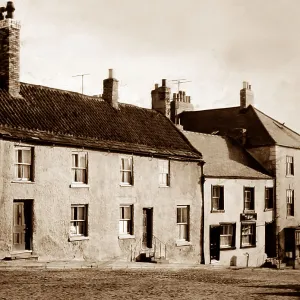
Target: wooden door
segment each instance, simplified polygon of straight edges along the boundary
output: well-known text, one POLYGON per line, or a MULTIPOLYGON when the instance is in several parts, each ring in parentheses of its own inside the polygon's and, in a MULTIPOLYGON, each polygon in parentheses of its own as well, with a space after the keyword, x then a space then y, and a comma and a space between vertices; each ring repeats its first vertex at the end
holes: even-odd
POLYGON ((210 260, 219 260, 220 256, 220 226, 210 226, 210 260))
POLYGON ((14 202, 13 205, 13 250, 21 250, 19 251, 25 250, 25 232, 26 224, 25 226, 24 206, 24 202, 14 202))
POLYGON ((143 208, 143 247, 152 248, 152 244, 153 228, 153 209, 151 208, 143 208))

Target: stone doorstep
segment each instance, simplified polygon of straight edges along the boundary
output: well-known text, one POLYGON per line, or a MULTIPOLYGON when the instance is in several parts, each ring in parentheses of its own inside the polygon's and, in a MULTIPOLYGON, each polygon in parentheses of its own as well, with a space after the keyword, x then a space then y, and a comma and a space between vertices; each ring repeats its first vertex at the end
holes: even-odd
POLYGON ((33 255, 31 250, 25 250, 23 251, 12 251, 9 255, 4 258, 4 260, 20 260, 18 259, 25 260, 38 260, 38 256, 37 255, 33 255))

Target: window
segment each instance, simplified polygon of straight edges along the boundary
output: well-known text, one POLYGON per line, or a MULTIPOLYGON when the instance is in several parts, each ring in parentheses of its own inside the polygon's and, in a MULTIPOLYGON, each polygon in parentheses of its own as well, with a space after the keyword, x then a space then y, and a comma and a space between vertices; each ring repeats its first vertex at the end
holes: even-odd
POLYGON ((170 184, 170 178, 169 174, 170 164, 169 160, 159 160, 159 185, 162 186, 169 186, 170 184))
POLYGON ((286 156, 286 175, 288 175, 293 176, 294 174, 294 160, 292 156, 286 156))
POLYGON ((220 248, 230 248, 235 247, 235 224, 220 224, 220 248))
POLYGON ((273 209, 274 201, 274 192, 273 188, 268 188, 268 186, 265 190, 265 209, 273 209))
POLYGON ((15 174, 14 176, 16 180, 25 181, 31 181, 33 180, 32 175, 32 163, 33 151, 31 147, 19 147, 15 148, 15 174))
POLYGON ((177 234, 178 240, 185 241, 189 241, 189 206, 177 206, 177 234))
POLYGON ((87 205, 72 205, 71 208, 71 213, 70 232, 70 236, 87 236, 87 205))
POLYGON ((212 186, 212 192, 211 207, 211 211, 219 211, 219 210, 223 211, 224 209, 224 187, 222 186, 212 186))
POLYGON ((256 224, 254 223, 242 223, 241 226, 241 247, 252 247, 256 245, 256 224))
POLYGON ((244 209, 245 211, 250 210, 254 210, 254 188, 246 187, 244 189, 244 209))
POLYGON ((119 230, 119 234, 122 235, 133 235, 133 205, 121 205, 120 208, 119 230))
POLYGON ((287 190, 286 191, 287 207, 287 216, 294 216, 294 190, 289 189, 287 190))
POLYGON ((297 248, 299 252, 300 250, 300 231, 298 230, 296 230, 295 233, 296 248, 297 248))
POLYGON ((72 153, 72 177, 73 182, 78 183, 87 184, 87 153, 85 152, 80 152, 76 153, 72 153))
POLYGON ((132 157, 124 157, 126 158, 121 158, 120 175, 121 173, 121 184, 124 185, 133 185, 133 168, 132 157))

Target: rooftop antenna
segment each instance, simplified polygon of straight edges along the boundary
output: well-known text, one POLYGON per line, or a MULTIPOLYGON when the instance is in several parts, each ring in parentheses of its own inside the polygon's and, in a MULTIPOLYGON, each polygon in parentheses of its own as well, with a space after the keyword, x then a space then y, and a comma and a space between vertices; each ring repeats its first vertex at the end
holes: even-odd
POLYGON ((172 80, 170 81, 175 83, 173 84, 177 84, 178 88, 178 93, 180 90, 180 84, 190 82, 192 82, 185 79, 175 79, 177 80, 172 80))
POLYGON ((71 76, 74 77, 80 77, 81 75, 82 81, 81 89, 83 95, 84 88, 83 81, 84 76, 91 75, 89 74, 79 74, 79 75, 71 76))

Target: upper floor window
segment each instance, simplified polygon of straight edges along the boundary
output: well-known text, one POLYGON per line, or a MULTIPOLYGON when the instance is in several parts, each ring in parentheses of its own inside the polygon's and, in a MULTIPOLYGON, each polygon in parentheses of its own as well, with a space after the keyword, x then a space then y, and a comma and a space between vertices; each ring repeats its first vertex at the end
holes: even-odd
POLYGON ((170 186, 170 174, 169 176, 170 168, 170 161, 168 160, 159 160, 159 185, 162 186, 170 186))
POLYGON ((33 148, 31 147, 16 147, 15 150, 15 174, 14 176, 16 180, 25 181, 32 181, 33 179, 32 173, 33 157, 33 148))
POLYGON ((220 248, 230 248, 235 247, 235 224, 220 224, 220 248))
POLYGON ((121 181, 121 185, 133 185, 133 161, 132 157, 122 157, 120 163, 121 163, 120 168, 121 181))
POLYGON ((286 189, 286 193, 287 209, 287 216, 294 216, 294 190, 288 189, 287 191, 286 189))
POLYGON ((181 241, 189 241, 189 206, 177 206, 177 230, 178 232, 177 239, 181 241))
POLYGON ((245 211, 250 210, 254 210, 254 188, 250 187, 245 187, 244 190, 244 209, 245 211))
POLYGON ((274 205, 274 189, 270 187, 266 187, 265 192, 265 209, 273 209, 274 205))
POLYGON ((88 177, 87 176, 87 153, 85 152, 73 152, 72 155, 72 178, 73 182, 87 184, 88 177))
POLYGON ((211 207, 211 211, 223 211, 224 209, 224 187, 222 186, 212 186, 212 190, 211 207))
POLYGON ((119 228, 119 234, 122 235, 133 235, 133 205, 121 205, 120 208, 119 228))
POLYGON ((294 158, 291 156, 286 156, 286 175, 294 176, 292 175, 294 175, 294 158))
POLYGON ((87 205, 71 205, 71 211, 70 230, 70 237, 79 236, 87 236, 87 205))

